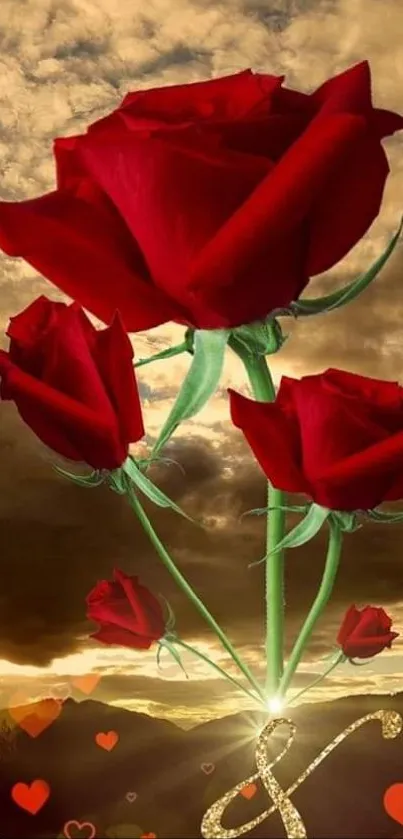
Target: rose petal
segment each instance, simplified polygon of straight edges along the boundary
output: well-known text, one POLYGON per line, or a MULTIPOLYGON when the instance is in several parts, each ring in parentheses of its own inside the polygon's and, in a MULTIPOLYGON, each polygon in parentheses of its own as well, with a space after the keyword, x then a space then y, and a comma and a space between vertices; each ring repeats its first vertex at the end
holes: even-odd
POLYGON ((317 502, 334 509, 351 510, 375 508, 387 498, 391 501, 391 487, 396 486, 396 475, 400 474, 403 468, 403 431, 379 442, 330 466, 315 478, 312 490, 313 496, 317 502))
POLYGON ((372 121, 375 129, 380 139, 391 135, 398 131, 402 130, 403 126, 403 118, 401 115, 382 109, 374 109, 372 117, 372 121))
POLYGON ((349 399, 336 388, 328 387, 327 373, 320 375, 307 376, 294 382, 294 399, 299 420, 303 457, 303 471, 308 480, 315 483, 318 476, 322 476, 326 470, 347 457, 388 437, 388 431, 372 421, 371 412, 365 409, 365 405, 349 399))
POLYGON ((61 302, 51 301, 44 294, 37 298, 22 311, 16 315, 11 317, 6 333, 10 338, 14 344, 27 351, 27 363, 37 348, 38 343, 51 325, 57 321, 57 317, 60 312, 65 309, 65 304, 61 302))
POLYGON ((121 594, 121 586, 115 582, 106 580, 102 580, 97 582, 93 589, 89 592, 86 598, 86 602, 88 606, 91 606, 99 604, 111 599, 117 599, 121 594))
POLYGON ((294 114, 304 114, 311 118, 316 114, 318 107, 313 100, 311 94, 305 93, 288 87, 278 86, 272 97, 272 109, 274 113, 278 113, 283 115, 294 114))
MULTIPOLYGON (((373 113, 371 98, 371 79, 368 61, 364 61, 323 84, 312 96, 313 101, 321 104, 321 115, 344 111, 365 116, 368 121, 368 132, 356 149, 352 148, 341 169, 336 169, 327 184, 326 189, 310 219, 310 244, 307 269, 310 275, 321 273, 334 265, 362 238, 378 214, 381 205, 384 187, 389 170, 387 157, 379 141, 379 132, 372 131, 373 113)), ((389 122, 390 133, 403 128, 403 118, 389 122)), ((382 122, 382 136, 387 123, 384 118, 382 122)), ((375 118, 375 123, 379 123, 379 119, 375 118)))
POLYGON ((383 608, 379 607, 368 606, 363 608, 361 614, 360 627, 365 634, 380 634, 382 635, 390 631, 392 620, 387 614, 383 608))
POLYGON ((377 610, 379 623, 382 629, 386 631, 390 630, 392 623, 392 619, 381 606, 377 610))
POLYGON ((91 635, 90 637, 107 645, 117 645, 137 649, 149 649, 154 641, 155 639, 137 635, 133 632, 124 629, 113 624, 106 624, 101 626, 99 630, 91 635))
POLYGON ((337 638, 337 642, 341 647, 346 642, 352 632, 358 624, 360 619, 360 612, 355 605, 351 605, 347 611, 343 619, 337 638))
POLYGON ((197 302, 186 293, 192 261, 210 238, 251 192, 270 167, 270 162, 266 159, 220 150, 205 149, 194 141, 193 149, 189 142, 185 147, 151 138, 146 143, 131 133, 117 139, 99 140, 97 135, 84 137, 80 145, 80 153, 89 171, 117 206, 145 256, 155 283, 167 293, 193 312, 193 323, 203 322, 203 328, 220 326, 209 313, 208 307, 204 306, 202 297, 197 302))
POLYGON ((163 293, 148 283, 143 259, 135 242, 128 243, 128 233, 114 214, 67 193, 54 192, 38 198, 16 203, 0 201, 0 248, 10 256, 22 257, 65 293, 76 300, 104 322, 109 323, 116 309, 120 309, 126 329, 134 331, 152 328, 183 314, 182 309, 168 300, 163 293))
POLYGON ((55 322, 43 336, 42 343, 44 351, 44 359, 40 377, 41 381, 68 395, 98 412, 112 425, 116 423, 116 414, 105 387, 104 383, 91 354, 83 327, 82 319, 74 305, 59 309, 55 322))
POLYGON ((96 469, 114 469, 121 465, 127 455, 119 437, 119 430, 113 417, 107 417, 29 375, 14 365, 9 359, 7 353, 0 351, 0 398, 14 400, 21 416, 38 437, 49 447, 63 456, 73 460, 84 462, 96 469))
POLYGON ((87 618, 101 625, 105 623, 121 628, 133 633, 141 635, 145 633, 139 631, 137 619, 125 595, 121 590, 119 597, 113 597, 90 604, 87 610, 87 618))
MULTIPOLYGON (((102 338, 109 330, 97 331, 76 303, 68 306, 41 298, 12 319, 8 332, 11 338, 10 357, 20 369, 31 374, 43 383, 93 409, 113 427, 119 419, 116 406, 112 403, 102 374, 94 360, 94 351, 97 341, 102 348, 102 338)), ((115 364, 112 377, 115 382, 126 373, 126 400, 131 404, 128 374, 136 391, 130 341, 120 326, 124 340, 129 344, 122 358, 122 352, 115 354, 115 364)), ((140 438, 134 435, 128 439, 122 435, 122 443, 126 448, 129 442, 140 438)), ((144 432, 141 424, 134 429, 142 436, 144 432)))
POLYGON ((126 445, 136 442, 144 436, 145 432, 143 423, 140 399, 133 364, 133 350, 129 339, 123 328, 122 321, 119 313, 116 313, 111 325, 106 329, 97 331, 94 352, 94 356, 103 384, 107 391, 114 408, 121 432, 121 439, 126 445))
MULTIPOLYGON (((266 304, 264 280, 268 285, 273 277, 278 288, 284 286, 291 302, 297 290, 300 292, 308 280, 303 262, 301 269, 302 250, 302 232, 307 247, 309 242, 309 227, 303 224, 314 210, 318 199, 322 198, 328 182, 345 164, 346 160, 360 147, 366 128, 365 118, 344 114, 338 114, 322 119, 314 119, 306 130, 244 202, 203 249, 194 264, 191 285, 213 303, 218 290, 231 288, 231 296, 246 288, 250 296, 258 296, 264 308, 266 304), (298 244, 298 261, 290 275, 291 256, 289 251, 298 244), (267 280, 261 272, 264 259, 267 266, 267 280), (256 273, 256 264, 260 270, 256 273)), ((269 313, 262 308, 261 317, 269 313)))
POLYGON ((138 631, 137 621, 131 605, 120 583, 116 581, 99 581, 86 598, 87 608, 87 617, 91 620, 103 625, 105 623, 119 627, 136 634, 138 631))
POLYGON ((325 191, 311 217, 309 227, 310 243, 307 260, 307 270, 310 275, 315 275, 327 270, 341 260, 364 235, 378 214, 381 206, 386 179, 389 172, 389 167, 386 155, 376 138, 370 135, 363 140, 358 148, 353 150, 351 156, 345 160, 342 170, 336 168, 333 176, 329 179, 325 191))
POLYGON ((247 441, 265 474, 276 488, 291 492, 308 492, 308 485, 299 467, 300 458, 299 441, 295 436, 294 428, 288 418, 276 403, 266 403, 253 401, 229 389, 231 419, 234 425, 241 429, 247 441))
POLYGON ((355 400, 354 410, 357 410, 358 405, 367 402, 372 419, 379 416, 379 421, 383 426, 385 422, 399 422, 403 430, 403 388, 396 382, 391 382, 363 376, 346 371, 330 368, 322 374, 323 387, 330 392, 339 393, 344 399, 349 398, 355 400))
POLYGON ((382 607, 367 606, 360 610, 351 605, 345 616, 337 639, 345 654, 350 658, 358 657, 365 658, 375 655, 386 647, 390 647, 393 640, 399 634, 390 632, 392 621, 382 607))
POLYGON ((114 575, 115 579, 121 586, 133 611, 135 618, 136 632, 141 635, 156 637, 157 641, 164 634, 165 628, 165 624, 161 606, 152 593, 135 580, 118 569, 114 569, 114 575), (152 605, 150 609, 150 602, 152 605))
POLYGON ((262 102, 267 100, 272 90, 276 88, 283 78, 264 74, 254 73, 249 68, 239 73, 213 79, 179 85, 165 86, 145 91, 132 92, 126 95, 120 107, 127 110, 136 117, 145 116, 168 121, 182 121, 190 118, 197 119, 210 118, 214 115, 230 120, 242 117, 262 102))
POLYGON ((350 658, 366 658, 374 656, 378 654, 386 648, 390 646, 395 637, 397 637, 397 633, 392 632, 381 636, 369 637, 365 638, 358 635, 356 638, 352 636, 347 640, 343 646, 343 652, 350 658))
POLYGON ((315 106, 319 106, 322 113, 326 115, 336 113, 345 112, 353 114, 368 116, 372 111, 371 88, 371 73, 368 61, 364 60, 326 81, 311 94, 311 99, 315 106))

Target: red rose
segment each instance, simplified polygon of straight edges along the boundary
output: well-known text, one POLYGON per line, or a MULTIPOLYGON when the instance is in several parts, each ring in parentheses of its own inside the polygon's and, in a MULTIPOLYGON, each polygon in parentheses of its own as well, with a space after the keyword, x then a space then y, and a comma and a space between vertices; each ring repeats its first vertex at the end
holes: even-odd
POLYGON ((360 610, 353 604, 347 611, 345 615, 337 637, 337 641, 345 655, 349 658, 368 658, 376 655, 386 647, 390 648, 392 642, 400 633, 391 632, 392 621, 383 608, 367 606, 360 610))
POLYGON ((118 569, 114 569, 114 581, 100 581, 90 593, 87 598, 87 617, 100 625, 99 630, 90 636, 106 644, 114 644, 139 649, 148 649, 154 641, 160 640, 165 635, 165 623, 161 605, 151 592, 139 583, 137 576, 128 576, 118 569))
POLYGON ((137 441, 144 435, 140 403, 133 366, 133 349, 117 314, 110 326, 102 331, 96 330, 78 304, 67 305, 41 296, 19 314, 11 319, 7 334, 10 338, 9 352, 0 351, 0 398, 14 401, 22 418, 42 441, 54 451, 71 460, 84 462, 94 468, 111 470, 120 466, 127 457, 129 443, 137 441))
POLYGON ((403 499, 403 388, 396 383, 377 380, 340 370, 330 369, 321 374, 304 377, 300 380, 283 377, 274 403, 255 402, 230 390, 230 405, 232 421, 244 434, 263 470, 273 485, 280 490, 307 494, 314 502, 331 509, 345 511, 372 509, 384 501, 403 499))
POLYGON ((9 255, 22 256, 53 283, 107 323, 118 308, 128 331, 144 330, 171 320, 206 329, 230 327, 265 318, 271 311, 296 300, 312 276, 331 268, 360 240, 378 213, 389 168, 381 139, 403 128, 402 116, 372 107, 370 69, 365 60, 307 94, 281 87, 285 78, 247 71, 219 79, 129 93, 115 112, 91 126, 86 135, 59 139, 55 142, 57 190, 29 201, 0 203, 0 247, 9 255))

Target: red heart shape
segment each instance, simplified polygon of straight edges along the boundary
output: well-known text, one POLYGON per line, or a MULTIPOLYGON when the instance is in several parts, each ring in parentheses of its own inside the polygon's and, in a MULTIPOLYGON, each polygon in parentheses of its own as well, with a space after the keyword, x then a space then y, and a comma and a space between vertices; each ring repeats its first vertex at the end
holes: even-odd
POLYGON ((119 734, 115 731, 112 730, 106 733, 104 732, 100 732, 96 734, 95 738, 97 745, 106 750, 106 751, 110 751, 114 748, 117 743, 119 739, 119 734))
POLYGON ((389 816, 403 826, 403 783, 397 783, 390 786, 385 792, 383 800, 384 807, 389 816))
POLYGON ((257 790, 257 786, 255 783, 251 782, 243 787, 240 791, 240 793, 245 799, 250 800, 256 794, 257 790))
POLYGON ((30 784, 19 782, 12 787, 11 794, 13 800, 19 807, 34 815, 41 809, 48 799, 50 794, 50 788, 47 782, 41 779, 36 779, 30 784))

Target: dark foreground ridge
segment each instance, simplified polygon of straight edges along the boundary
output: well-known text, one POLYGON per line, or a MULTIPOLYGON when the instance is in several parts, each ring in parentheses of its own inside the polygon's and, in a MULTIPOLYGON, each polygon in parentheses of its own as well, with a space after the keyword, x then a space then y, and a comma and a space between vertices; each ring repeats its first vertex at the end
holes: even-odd
MULTIPOLYGON (((14 737, 5 737, 0 754, 0 836, 4 839, 53 839, 67 835, 71 839, 88 839, 94 831, 83 821, 95 825, 95 836, 110 839, 136 839, 143 835, 159 839, 199 839, 201 819, 207 807, 233 786, 254 773, 254 750, 257 734, 266 720, 257 713, 239 714, 205 723, 185 732, 173 723, 88 700, 78 703, 68 698, 57 719, 36 738, 19 729, 14 737), (48 800, 36 814, 27 813, 12 800, 11 789, 19 782, 30 784, 36 779, 46 781, 50 789, 48 800), (118 740, 111 748, 115 735, 100 739, 110 750, 96 743, 97 733, 117 732, 118 740), (79 823, 65 828, 68 821, 79 823)), ((383 740, 379 721, 371 721, 348 737, 312 774, 291 797, 302 816, 310 839, 354 839, 392 839, 403 835, 403 829, 384 812, 383 795, 391 784, 403 783, 403 733, 392 740, 383 740)), ((403 692, 392 696, 357 696, 326 703, 306 705, 285 713, 297 724, 297 736, 291 749, 275 768, 274 774, 285 790, 331 740, 356 719, 380 709, 395 710, 403 715, 403 692)), ((229 828, 245 823, 269 806, 267 796, 259 783, 250 798, 238 796, 226 812, 224 826, 229 828)), ((267 839, 285 836, 280 817, 276 814, 245 836, 267 839)), ((289 732, 284 725, 273 737, 271 752, 273 758, 281 749, 289 732)))

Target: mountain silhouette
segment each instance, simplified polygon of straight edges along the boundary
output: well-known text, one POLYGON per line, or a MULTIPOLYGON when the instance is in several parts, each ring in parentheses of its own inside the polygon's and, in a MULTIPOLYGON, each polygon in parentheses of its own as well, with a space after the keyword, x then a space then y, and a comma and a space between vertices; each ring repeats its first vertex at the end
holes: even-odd
MULTIPOLYGON (((70 698, 61 703, 51 699, 6 712, 14 731, 4 729, 0 744, 0 836, 4 839, 53 839, 66 835, 73 839, 90 839, 92 835, 109 839, 134 839, 143 836, 172 839, 200 839, 202 815, 221 795, 256 772, 254 756, 257 735, 267 720, 258 712, 237 714, 207 722, 185 732, 173 723, 91 700, 77 702, 70 698), (21 799, 35 810, 35 796, 43 793, 41 786, 29 787, 35 781, 47 782, 47 801, 34 814, 21 807, 21 799)), ((385 811, 382 798, 389 785, 403 783, 403 733, 393 739, 383 740, 379 721, 369 721, 344 740, 293 793, 292 801, 302 816, 309 838, 328 839, 347 837, 366 839, 403 837, 403 791, 400 807, 401 822, 393 820, 385 811)), ((297 729, 294 743, 272 771, 285 791, 318 755, 345 728, 359 718, 381 709, 398 711, 403 717, 403 692, 392 696, 358 696, 286 710, 285 716, 295 722, 297 729)), ((246 823, 272 804, 258 779, 255 787, 249 786, 247 795, 238 795, 225 812, 223 826, 229 828, 246 823)), ((275 813, 245 836, 266 839, 286 836, 279 813, 275 813)), ((290 732, 285 724, 273 734, 268 748, 272 759, 282 751, 290 732)))

